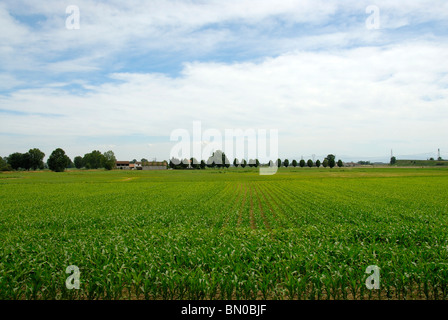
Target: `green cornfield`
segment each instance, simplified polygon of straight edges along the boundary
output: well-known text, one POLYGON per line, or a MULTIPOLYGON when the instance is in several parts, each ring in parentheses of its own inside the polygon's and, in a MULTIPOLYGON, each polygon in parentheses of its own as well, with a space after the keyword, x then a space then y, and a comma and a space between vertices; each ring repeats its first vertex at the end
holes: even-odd
POLYGON ((330 169, 282 168, 274 176, 260 176, 255 169, 228 168, 191 171, 116 171, 20 172, 0 174, 0 299, 168 299, 248 299, 304 299, 354 300, 359 299, 448 299, 448 170, 443 168, 339 168, 330 169), (369 290, 366 286, 366 268, 373 265, 380 267, 380 288, 369 290), (80 289, 68 289, 66 268, 72 265, 79 267, 80 289))

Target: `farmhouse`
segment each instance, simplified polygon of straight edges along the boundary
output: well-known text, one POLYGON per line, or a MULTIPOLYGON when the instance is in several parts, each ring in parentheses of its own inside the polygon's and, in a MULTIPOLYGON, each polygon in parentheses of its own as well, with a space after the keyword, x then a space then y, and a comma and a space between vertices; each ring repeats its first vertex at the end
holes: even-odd
POLYGON ((129 170, 130 168, 130 162, 128 161, 116 161, 116 168, 119 169, 124 169, 129 170))
POLYGON ((166 161, 159 162, 153 161, 151 162, 146 162, 141 165, 141 169, 139 170, 166 170, 168 165, 166 161))
POLYGON ((154 161, 150 162, 143 162, 145 163, 140 162, 130 163, 130 161, 116 161, 116 167, 117 169, 126 170, 163 170, 167 169, 167 163, 166 161, 158 162, 154 161))

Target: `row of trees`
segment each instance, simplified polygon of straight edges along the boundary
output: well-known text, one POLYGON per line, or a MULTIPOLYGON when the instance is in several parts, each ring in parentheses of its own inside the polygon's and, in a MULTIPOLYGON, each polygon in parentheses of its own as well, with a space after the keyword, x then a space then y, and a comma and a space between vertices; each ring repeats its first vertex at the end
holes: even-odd
POLYGON ((111 171, 115 166, 116 159, 113 151, 108 151, 103 154, 99 151, 95 150, 90 153, 85 154, 84 157, 76 156, 73 161, 66 155, 64 150, 60 148, 55 149, 48 158, 47 163, 44 162, 45 153, 36 148, 30 150, 26 153, 14 153, 4 158, 0 157, 0 170, 4 171, 17 170, 34 170, 48 168, 53 171, 58 172, 64 171, 67 168, 82 168, 93 169, 104 168, 111 171))
MULTIPOLYGON (((169 167, 175 169, 184 169, 188 168, 199 169, 204 169, 208 167, 212 168, 216 167, 220 168, 225 167, 230 167, 230 162, 224 152, 218 150, 212 154, 207 161, 203 160, 199 161, 195 158, 186 159, 180 160, 173 157, 169 163, 169 167)), ((329 154, 322 162, 319 160, 314 161, 310 159, 306 162, 303 159, 299 161, 295 160, 291 162, 287 159, 283 160, 277 159, 276 163, 277 167, 306 167, 304 166, 313 167, 320 167, 320 166, 332 168, 336 166, 341 167, 344 165, 341 159, 336 162, 336 158, 333 154, 329 154)), ((247 162, 244 158, 240 161, 235 158, 233 162, 233 166, 245 168, 246 166, 253 167, 258 167, 261 165, 258 159, 251 159, 247 162)), ((274 165, 272 159, 269 163, 270 167, 274 165)))
POLYGON ((74 159, 74 164, 76 168, 81 169, 81 168, 92 169, 104 168, 107 170, 111 170, 115 167, 116 159, 114 152, 110 150, 102 154, 99 150, 95 150, 90 153, 85 154, 83 157, 77 155, 74 159))
POLYGON ((290 167, 288 166, 297 167, 302 167, 302 168, 306 166, 310 167, 310 168, 315 166, 318 167, 322 166, 326 168, 327 167, 333 168, 337 165, 338 167, 342 167, 344 166, 343 161, 339 159, 336 163, 335 159, 335 155, 329 154, 322 162, 319 160, 314 161, 310 159, 308 159, 305 163, 305 159, 301 159, 298 163, 295 159, 290 163, 288 159, 286 159, 283 161, 280 159, 277 160, 277 166, 280 167, 290 167))
POLYGON ((10 155, 4 159, 0 157, 0 169, 5 171, 8 170, 19 170, 17 169, 31 170, 44 169, 44 165, 43 158, 46 156, 43 152, 36 148, 34 148, 25 153, 21 153, 17 152, 10 155))
MULTIPOLYGON (((66 155, 64 150, 60 148, 55 149, 51 154, 46 164, 43 161, 45 154, 36 147, 23 154, 17 152, 10 155, 4 159, 0 157, 0 170, 16 170, 20 169, 27 170, 33 169, 34 170, 48 168, 53 171, 60 172, 71 167, 91 169, 105 168, 107 170, 111 170, 115 167, 116 159, 113 151, 109 150, 103 154, 97 150, 88 153, 83 156, 76 156, 73 161, 66 155)), ((195 169, 216 168, 228 168, 231 164, 228 158, 223 151, 217 150, 206 161, 193 158, 180 160, 173 157, 169 163, 169 167, 176 169, 182 169, 191 168, 195 169)), ((335 155, 329 154, 321 164, 320 160, 314 161, 310 159, 306 162, 303 159, 298 162, 294 160, 290 163, 288 159, 282 160, 277 158, 276 165, 279 167, 298 167, 312 166, 320 167, 320 166, 333 168, 336 164, 340 167, 344 166, 341 160, 335 161, 335 155)), ((232 166, 245 168, 246 166, 253 167, 258 167, 261 165, 258 159, 240 160, 235 158, 232 166)), ((270 167, 274 165, 272 159, 269 163, 270 167)), ((148 160, 142 159, 142 163, 148 160)))

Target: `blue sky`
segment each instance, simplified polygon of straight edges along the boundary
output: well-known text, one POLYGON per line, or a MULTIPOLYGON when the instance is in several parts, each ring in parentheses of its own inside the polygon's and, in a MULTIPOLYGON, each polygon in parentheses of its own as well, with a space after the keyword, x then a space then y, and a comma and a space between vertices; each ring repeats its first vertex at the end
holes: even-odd
POLYGON ((57 147, 62 147, 71 158, 97 149, 103 152, 112 149, 120 160, 147 158, 168 159, 173 145, 169 135, 176 129, 192 130, 193 121, 201 121, 203 128, 226 129, 277 129, 279 133, 279 154, 280 158, 322 157, 331 152, 345 160, 369 159, 387 161, 392 148, 397 156, 424 158, 435 156, 438 148, 448 158, 448 141, 445 127, 448 122, 448 3, 444 1, 344 1, 298 0, 272 1, 268 0, 210 1, 45 1, 5 0, 0 3, 0 134, 0 157, 38 147, 48 155, 57 147), (79 7, 79 29, 66 29, 66 8, 71 5, 79 7), (379 29, 368 29, 365 22, 372 14, 365 9, 372 5, 380 11, 374 21, 379 29))

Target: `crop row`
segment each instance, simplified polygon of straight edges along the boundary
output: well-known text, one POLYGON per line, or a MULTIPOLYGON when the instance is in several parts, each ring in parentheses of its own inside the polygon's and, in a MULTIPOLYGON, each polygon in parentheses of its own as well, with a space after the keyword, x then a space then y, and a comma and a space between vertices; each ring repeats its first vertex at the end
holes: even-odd
POLYGON ((19 179, 4 183, 0 192, 0 299, 448 299, 448 243, 446 232, 448 221, 447 195, 448 183, 446 177, 372 177, 356 179, 302 177, 293 173, 282 179, 262 179, 249 173, 239 177, 202 173, 203 178, 185 174, 184 179, 163 181, 150 179, 150 175, 132 176, 130 180, 120 175, 110 177, 90 175, 57 180, 19 179), (65 283, 68 276, 65 271, 70 264, 80 268, 81 289, 67 290, 65 283), (371 265, 380 267, 380 290, 366 289, 366 268, 371 265))

